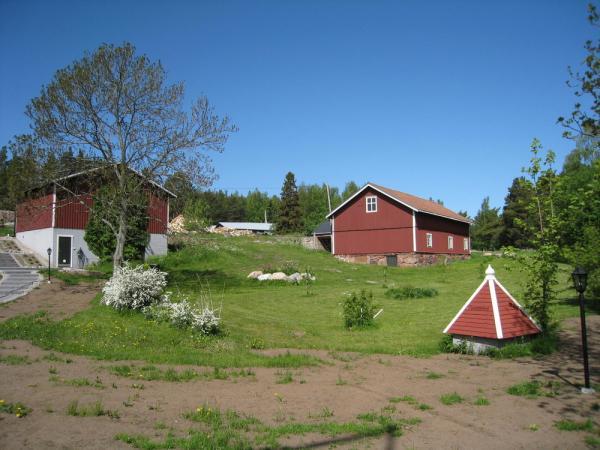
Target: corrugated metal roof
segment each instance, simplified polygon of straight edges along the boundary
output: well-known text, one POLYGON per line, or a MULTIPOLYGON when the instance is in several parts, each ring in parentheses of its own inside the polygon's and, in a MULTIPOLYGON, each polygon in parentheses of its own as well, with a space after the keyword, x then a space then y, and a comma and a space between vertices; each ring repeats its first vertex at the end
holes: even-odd
POLYGON ((219 222, 220 226, 232 229, 244 230, 259 231, 272 231, 273 225, 272 223, 264 223, 260 222, 256 223, 248 222, 219 222))
POLYGON ((331 235, 332 231, 331 222, 328 220, 319 225, 314 231, 313 233, 316 235, 331 235))

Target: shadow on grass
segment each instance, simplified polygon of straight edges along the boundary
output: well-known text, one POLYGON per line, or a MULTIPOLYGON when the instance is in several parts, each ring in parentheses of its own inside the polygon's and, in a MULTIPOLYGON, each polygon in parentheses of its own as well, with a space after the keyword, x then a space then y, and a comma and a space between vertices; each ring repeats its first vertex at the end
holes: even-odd
POLYGON ((168 272, 168 281, 170 285, 176 285, 184 287, 198 286, 199 287, 207 284, 211 286, 220 287, 224 286, 228 288, 240 286, 245 280, 235 276, 226 273, 222 270, 213 269, 201 270, 193 270, 183 269, 179 270, 171 268, 168 272))
MULTIPOLYGON (((591 312, 596 314, 600 314, 600 300, 596 299, 590 299, 586 297, 585 300, 585 306, 586 312, 591 312)), ((575 296, 574 298, 562 299, 556 303, 558 304, 577 307, 579 306, 579 298, 575 296)))

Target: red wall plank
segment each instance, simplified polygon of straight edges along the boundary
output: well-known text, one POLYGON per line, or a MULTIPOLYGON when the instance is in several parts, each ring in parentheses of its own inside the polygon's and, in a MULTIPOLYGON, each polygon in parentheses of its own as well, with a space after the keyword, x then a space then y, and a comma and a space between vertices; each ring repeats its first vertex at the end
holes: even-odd
POLYGON ((154 234, 164 234, 167 232, 168 214, 168 200, 158 197, 151 193, 149 197, 148 214, 149 219, 148 223, 147 232, 154 234))
POLYGON ((58 200, 57 204, 55 220, 55 228, 79 229, 81 230, 86 228, 89 219, 90 209, 93 203, 92 195, 84 194, 83 195, 71 196, 69 198, 58 200))
POLYGON ((335 254, 363 254, 412 252, 412 210, 393 201, 373 190, 367 189, 344 208, 336 215, 334 227, 335 254), (366 213, 366 200, 367 196, 377 196, 377 212, 366 213))
POLYGON ((469 249, 464 250, 464 238, 469 239, 469 224, 421 213, 417 213, 416 217, 417 229, 416 233, 417 237, 417 251, 425 253, 467 254, 470 253, 469 249), (426 233, 432 233, 432 247, 427 247, 426 242, 426 233), (453 249, 448 249, 448 237, 453 236, 453 249))
POLYGON ((16 232, 21 232, 47 228, 52 227, 52 218, 53 194, 48 194, 37 198, 27 200, 17 205, 16 212, 16 232))

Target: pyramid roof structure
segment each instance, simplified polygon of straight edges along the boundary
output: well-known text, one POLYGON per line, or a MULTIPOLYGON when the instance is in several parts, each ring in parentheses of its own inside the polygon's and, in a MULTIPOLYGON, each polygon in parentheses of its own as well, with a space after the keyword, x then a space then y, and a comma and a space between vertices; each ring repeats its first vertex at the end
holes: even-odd
POLYGON ((540 333, 542 331, 535 322, 523 309, 520 305, 496 278, 494 269, 489 265, 486 271, 486 277, 473 294, 445 329, 443 333, 494 339, 507 339, 540 333))

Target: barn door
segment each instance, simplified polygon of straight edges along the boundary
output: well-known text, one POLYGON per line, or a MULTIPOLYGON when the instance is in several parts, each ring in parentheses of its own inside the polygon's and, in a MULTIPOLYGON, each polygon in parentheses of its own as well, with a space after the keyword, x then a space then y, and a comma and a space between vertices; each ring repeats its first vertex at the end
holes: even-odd
POLYGON ((71 266, 71 246, 72 236, 58 236, 58 266, 71 266))

